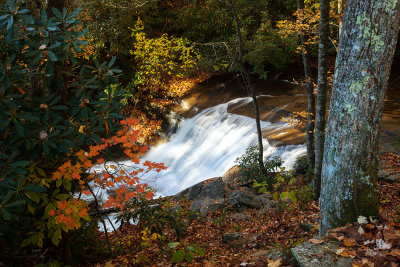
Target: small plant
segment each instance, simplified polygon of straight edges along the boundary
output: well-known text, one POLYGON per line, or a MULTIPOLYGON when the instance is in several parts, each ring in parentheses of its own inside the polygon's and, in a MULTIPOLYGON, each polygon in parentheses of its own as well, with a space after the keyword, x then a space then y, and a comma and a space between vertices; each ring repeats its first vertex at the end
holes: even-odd
POLYGON ((239 175, 240 173, 240 183, 245 184, 255 180, 255 181, 259 183, 266 182, 270 187, 275 181, 275 171, 282 165, 282 161, 279 157, 275 157, 271 159, 264 162, 264 167, 266 171, 266 176, 263 175, 259 167, 258 158, 258 146, 252 146, 247 148, 245 152, 241 157, 237 158, 235 162, 239 164, 240 168, 239 175))
POLYGON ((191 245, 185 246, 187 245, 183 245, 179 242, 172 242, 168 244, 168 247, 173 251, 172 258, 173 262, 175 263, 184 262, 185 260, 190 263, 194 258, 196 255, 200 257, 204 257, 204 252, 200 247, 198 244, 191 245), (183 247, 182 249, 176 250, 179 246, 183 247))
POLYGON ((165 227, 169 225, 175 232, 178 237, 182 237, 184 233, 185 228, 185 224, 181 218, 182 217, 180 213, 170 209, 169 205, 164 206, 160 204, 156 204, 152 203, 145 198, 141 197, 137 197, 132 199, 127 203, 123 212, 118 218, 117 220, 123 222, 137 222, 139 226, 150 229, 151 233, 155 233, 162 234, 165 227))
POLYGON ((307 204, 307 203, 311 202, 314 198, 314 194, 315 196, 313 189, 310 185, 306 185, 302 187, 301 187, 297 193, 296 194, 299 204, 301 208, 305 208, 307 204))

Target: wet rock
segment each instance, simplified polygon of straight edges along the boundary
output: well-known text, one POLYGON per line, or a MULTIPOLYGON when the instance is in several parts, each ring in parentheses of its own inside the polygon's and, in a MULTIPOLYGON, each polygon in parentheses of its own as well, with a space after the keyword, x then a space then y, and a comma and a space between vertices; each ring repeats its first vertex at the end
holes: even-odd
POLYGON ((257 197, 253 195, 243 191, 238 190, 231 193, 228 198, 228 204, 240 207, 255 208, 261 208, 262 204, 257 197))
POLYGON ((314 244, 310 242, 306 242, 291 249, 293 255, 298 264, 302 267, 351 267, 353 262, 352 258, 346 258, 336 255, 336 250, 338 249, 338 245, 331 243, 327 243, 325 242, 321 244, 314 244))
POLYGON ((227 243, 235 241, 241 238, 242 235, 239 233, 226 233, 222 235, 222 241, 225 243, 227 243))
POLYGON ((230 216, 230 218, 231 218, 238 221, 245 221, 250 219, 251 218, 250 216, 243 213, 237 213, 230 216))

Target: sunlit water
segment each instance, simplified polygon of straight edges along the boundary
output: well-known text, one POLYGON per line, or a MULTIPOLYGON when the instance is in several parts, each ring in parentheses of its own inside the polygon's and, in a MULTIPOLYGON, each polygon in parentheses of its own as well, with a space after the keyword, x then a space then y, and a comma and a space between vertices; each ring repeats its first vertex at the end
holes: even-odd
MULTIPOLYGON (((227 113, 229 105, 241 106, 253 101, 249 97, 236 99, 226 103, 204 110, 192 118, 184 120, 174 135, 170 136, 169 140, 165 143, 152 148, 142 159, 156 162, 163 162, 168 169, 156 175, 152 173, 142 179, 153 188, 156 189, 159 196, 168 196, 173 195, 197 183, 206 179, 221 176, 235 164, 235 160, 243 154, 248 147, 257 144, 257 133, 255 120, 245 116, 227 113)), ((305 145, 296 145, 276 147, 270 145, 265 138, 263 142, 265 158, 277 156, 282 158, 284 167, 288 169, 292 168, 297 157, 306 153, 305 145)), ((263 130, 269 127, 280 128, 284 131, 288 126, 283 123, 273 123, 262 121, 261 126, 263 130)), ((129 160, 121 163, 129 165, 129 160)))

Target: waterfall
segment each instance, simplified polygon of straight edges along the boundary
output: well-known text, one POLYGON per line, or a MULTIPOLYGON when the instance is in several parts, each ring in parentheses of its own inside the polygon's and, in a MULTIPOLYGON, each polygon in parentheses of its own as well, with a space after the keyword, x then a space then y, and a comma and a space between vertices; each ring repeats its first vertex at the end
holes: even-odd
MULTIPOLYGON (((152 148, 142 159, 157 162, 163 162, 168 169, 156 177, 144 177, 145 181, 161 195, 166 196, 173 195, 205 179, 221 176, 231 167, 235 164, 235 160, 243 154, 248 147, 257 144, 257 133, 254 119, 240 115, 228 113, 228 106, 233 105, 237 108, 253 101, 250 97, 236 99, 204 110, 192 118, 184 120, 174 135, 165 143, 152 148)), ((296 158, 306 152, 305 145, 295 145, 280 147, 271 146, 265 138, 263 142, 264 157, 279 156, 283 159, 283 165, 286 169, 293 167, 296 158)), ((284 129, 288 127, 286 124, 261 121, 262 130, 271 127, 284 129)))

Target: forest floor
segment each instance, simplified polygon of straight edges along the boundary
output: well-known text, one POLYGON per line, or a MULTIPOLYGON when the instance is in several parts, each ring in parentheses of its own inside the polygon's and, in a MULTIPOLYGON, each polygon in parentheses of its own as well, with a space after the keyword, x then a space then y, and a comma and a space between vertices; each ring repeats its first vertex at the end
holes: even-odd
MULTIPOLYGON (((295 203, 285 202, 267 211, 259 210, 247 210, 239 212, 229 208, 209 214, 206 218, 195 217, 189 210, 190 202, 179 202, 183 209, 179 212, 181 220, 185 224, 183 236, 177 237, 176 232, 165 223, 163 231, 163 237, 152 234, 141 226, 129 225, 119 232, 118 237, 114 232, 111 237, 115 247, 120 247, 113 252, 118 255, 111 259, 102 259, 100 263, 92 264, 98 266, 114 266, 120 264, 130 266, 273 266, 296 266, 289 249, 309 240, 313 243, 336 242, 340 245, 336 253, 338 257, 352 258, 354 266, 399 266, 400 254, 400 156, 393 153, 386 153, 381 156, 384 170, 393 174, 397 174, 396 180, 389 182, 382 180, 378 181, 377 189, 380 206, 380 216, 375 220, 367 218, 341 228, 335 229, 329 233, 329 237, 320 240, 312 237, 318 236, 318 203, 314 201, 303 203, 295 203), (180 261, 174 264, 173 258, 180 261)), ((300 177, 294 186, 299 188, 304 182, 304 177, 300 177)), ((322 256, 317 253, 315 257, 322 256)))

